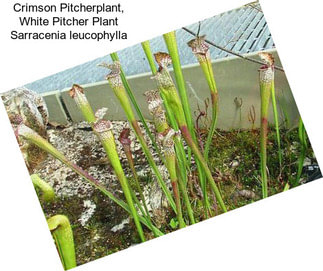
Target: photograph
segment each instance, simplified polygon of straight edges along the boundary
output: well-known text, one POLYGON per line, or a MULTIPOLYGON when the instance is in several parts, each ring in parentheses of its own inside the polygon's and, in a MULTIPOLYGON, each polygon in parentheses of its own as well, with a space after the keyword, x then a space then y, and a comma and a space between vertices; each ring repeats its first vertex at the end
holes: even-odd
POLYGON ((281 60, 260 4, 256 1, 169 32, 116 52, 108 52, 104 56, 0 94, 26 166, 64 269, 70 269, 112 254, 277 194, 311 182, 322 177, 310 140, 299 112, 281 60))

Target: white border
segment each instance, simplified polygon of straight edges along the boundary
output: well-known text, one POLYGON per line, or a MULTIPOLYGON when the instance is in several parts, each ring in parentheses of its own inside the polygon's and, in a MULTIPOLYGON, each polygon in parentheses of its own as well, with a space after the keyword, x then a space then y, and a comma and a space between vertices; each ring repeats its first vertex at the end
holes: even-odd
MULTIPOLYGON (((322 179, 312 183, 242 208, 146 243, 120 252, 79 267, 78 270, 261 270, 322 270, 321 251, 323 242, 322 197, 323 186, 322 179)), ((45 48, 36 43, 23 46, 14 44, 6 38, 12 19, 7 7, 11 2, 2 1, 0 7, 1 17, 1 91, 32 81, 113 51, 155 36, 164 32, 199 20, 238 6, 246 1, 198 1, 197 3, 163 0, 163 7, 157 8, 157 2, 149 1, 124 1, 129 12, 126 23, 133 38, 126 42, 99 47, 93 44, 81 43, 67 44, 64 51, 59 43, 48 43, 45 48), (175 6, 176 13, 171 10, 169 15, 165 15, 166 7, 175 6), (157 9, 158 13, 153 16, 147 12, 157 9), (57 51, 61 53, 61 59, 57 60, 57 51), (148 4, 147 8, 142 7, 144 2, 148 4), (144 25, 146 18, 149 23, 144 25)), ((0 199, 1 221, 0 225, 1 239, 1 257, 0 266, 2 270, 62 270, 40 207, 29 178, 2 104, 0 104, 0 113, 1 127, 0 135, 1 195, 0 199)), ((322 55, 320 51, 321 16, 320 1, 286 1, 261 0, 262 6, 296 100, 319 162, 323 163, 323 147, 320 142, 323 134, 321 121, 323 96, 321 86, 322 55)))

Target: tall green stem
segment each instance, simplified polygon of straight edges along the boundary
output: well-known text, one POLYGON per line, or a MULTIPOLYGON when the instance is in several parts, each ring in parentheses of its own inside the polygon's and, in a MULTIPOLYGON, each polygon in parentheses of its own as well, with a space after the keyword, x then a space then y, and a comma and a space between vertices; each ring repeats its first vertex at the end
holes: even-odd
POLYGON ((133 215, 136 226, 140 237, 143 242, 145 239, 143 232, 136 209, 134 205, 128 181, 125 175, 120 162, 112 131, 111 132, 112 126, 110 121, 100 120, 94 125, 94 129, 98 135, 106 152, 110 162, 119 180, 126 199, 129 206, 133 215))
MULTIPOLYGON (((179 166, 180 166, 183 176, 186 176, 186 169, 188 165, 183 144, 180 139, 176 138, 175 142, 176 146, 176 149, 180 156, 179 166)), ((142 47, 144 51, 146 56, 153 75, 156 75, 157 71, 156 65, 155 64, 153 55, 151 51, 149 41, 144 41, 146 42, 142 42, 142 47)), ((172 128, 176 131, 178 130, 178 127, 175 119, 174 114, 171 110, 171 109, 162 93, 160 93, 166 112, 167 118, 169 121, 172 128)), ((184 181, 186 183, 187 178, 185 178, 184 181)))
POLYGON ((110 74, 107 75, 107 79, 111 88, 118 99, 121 105, 134 132, 151 167, 157 178, 157 180, 167 199, 170 205, 176 213, 176 206, 173 198, 163 179, 157 166, 150 151, 146 142, 144 136, 141 131, 138 123, 133 112, 128 98, 126 92, 121 76, 120 63, 116 60, 112 65, 101 64, 111 70, 110 74))
POLYGON ((55 241, 56 245, 58 251, 63 265, 65 270, 67 270, 76 267, 76 261, 74 244, 73 233, 69 221, 67 217, 63 215, 56 215, 51 217, 47 220, 48 226, 50 230, 55 241))
POLYGON ((188 100, 185 84, 184 78, 182 72, 177 45, 175 31, 173 31, 163 35, 168 51, 172 60, 172 62, 174 70, 175 78, 177 85, 179 94, 183 108, 184 113, 186 122, 190 132, 193 136, 195 133, 193 125, 191 111, 190 106, 188 100))
POLYGON ((208 167, 207 163, 192 138, 190 134, 186 125, 182 125, 181 124, 180 129, 185 140, 192 150, 195 156, 200 162, 202 167, 205 172, 206 177, 212 189, 221 208, 224 212, 228 212, 222 198, 221 194, 214 180, 210 170, 208 167))
POLYGON ((159 90, 152 90, 144 92, 147 99, 149 112, 153 117, 154 122, 156 130, 158 133, 158 138, 162 143, 165 160, 165 164, 170 176, 177 212, 177 216, 179 223, 180 228, 185 227, 185 223, 183 219, 182 214, 180 195, 178 187, 178 182, 182 182, 178 178, 176 170, 176 158, 174 144, 175 146, 174 139, 175 131, 169 127, 166 119, 165 112, 162 107, 163 102, 159 94, 159 90))
POLYGON ((143 49, 147 58, 149 65, 153 74, 155 74, 157 73, 157 69, 155 64, 154 61, 153 55, 150 48, 150 44, 149 41, 145 41, 141 43, 143 49))
POLYGON ((196 160, 200 164, 209 183, 216 197, 216 198, 222 209, 225 213, 227 211, 226 207, 222 199, 222 197, 214 181, 213 177, 209 168, 203 156, 199 150, 190 133, 186 122, 182 104, 178 96, 176 88, 168 71, 167 67, 171 62, 170 58, 167 54, 163 54, 156 57, 159 59, 158 64, 160 65, 159 70, 155 77, 157 81, 158 86, 161 91, 171 107, 173 112, 177 112, 174 115, 183 137, 188 145, 192 150, 195 156, 196 160))
MULTIPOLYGON (((164 34, 163 37, 168 50, 170 56, 172 60, 175 78, 177 85, 180 98, 183 108, 185 119, 188 126, 189 130, 193 137, 196 142, 196 137, 193 124, 191 111, 188 99, 186 90, 186 86, 182 71, 181 66, 178 50, 175 31, 171 31, 171 32, 164 34)), ((189 148, 188 153, 188 163, 190 163, 191 157, 191 151, 189 148)), ((173 112, 174 114, 177 112, 173 112)))
POLYGON ((276 138, 278 150, 278 154, 280 169, 282 166, 282 155, 281 144, 279 126, 279 120, 277 107, 275 89, 274 82, 273 80, 271 90, 271 94, 273 110, 275 126, 276 134, 276 138))
MULTIPOLYGON (((31 143, 34 144, 60 161, 76 173, 82 177, 92 185, 99 190, 117 204, 125 210, 132 216, 131 208, 125 202, 121 200, 116 197, 101 184, 95 179, 91 176, 85 171, 70 161, 60 152, 45 139, 35 132, 28 127, 23 124, 21 124, 18 128, 17 132, 18 136, 19 136, 31 143)), ((145 218, 139 216, 140 221, 151 230, 153 229, 151 227, 145 218)), ((164 234, 154 226, 153 226, 156 232, 158 233, 160 237, 164 234)))
POLYGON ((260 166, 262 181, 262 190, 263 198, 266 198, 268 195, 268 189, 267 170, 266 164, 267 158, 267 136, 268 126, 268 122, 267 118, 263 117, 261 119, 260 138, 260 154, 261 162, 260 166))
POLYGON ((210 90, 212 106, 212 118, 211 123, 206 142, 204 148, 204 158, 208 163, 208 157, 210 146, 211 145, 216 126, 217 122, 218 110, 218 92, 215 80, 210 56, 209 47, 205 41, 205 36, 201 36, 188 42, 188 46, 191 47, 192 51, 198 59, 200 65, 205 76, 210 90))
POLYGON ((133 215, 135 224, 137 228, 141 241, 145 241, 144 235, 139 219, 137 211, 134 205, 131 193, 128 182, 120 162, 114 138, 112 131, 112 122, 101 119, 104 115, 105 111, 102 112, 102 110, 97 113, 103 116, 95 116, 88 101, 84 94, 84 90, 78 85, 74 84, 70 92, 70 96, 75 99, 76 103, 83 114, 83 116, 93 129, 93 130, 100 140, 111 164, 119 181, 125 196, 127 202, 133 215), (87 110, 83 109, 84 106, 87 110))
MULTIPOLYGON (((180 98, 181 103, 183 107, 184 114, 187 126, 195 144, 197 144, 197 140, 192 120, 192 117, 187 95, 184 78, 182 72, 177 45, 175 31, 172 31, 163 35, 165 42, 173 64, 174 72, 180 98)), ((199 161, 196 161, 200 182, 201 188, 203 193, 205 214, 207 218, 211 211, 207 193, 207 187, 204 173, 202 169, 203 168, 199 161)), ((191 151, 192 150, 188 149, 188 164, 191 160, 191 151)), ((172 113, 176 114, 176 110, 172 113)))
MULTIPOLYGON (((194 214, 189 197, 188 198, 187 187, 184 181, 185 180, 185 176, 178 165, 178 162, 176 165, 177 174, 179 177, 178 185, 179 183, 179 189, 183 197, 185 205, 187 209, 187 211, 189 218, 191 224, 196 224, 194 214)), ((175 144, 175 149, 176 147, 176 142, 175 144)))
POLYGON ((179 227, 182 228, 186 226, 182 215, 182 212, 180 196, 178 185, 179 180, 178 179, 176 171, 176 158, 175 154, 173 137, 175 133, 174 130, 170 129, 172 130, 168 130, 167 134, 164 136, 160 133, 161 139, 163 146, 166 164, 170 177, 174 195, 176 205, 177 213, 177 218, 179 223, 179 227))
POLYGON ((260 154, 261 162, 260 166, 262 181, 262 190, 263 198, 268 197, 268 188, 267 165, 267 145, 268 123, 268 110, 270 99, 271 92, 274 79, 274 60, 272 55, 268 53, 262 53, 258 54, 267 64, 261 67, 259 70, 260 93, 261 99, 261 113, 260 136, 260 154))
MULTIPOLYGON (((125 89, 132 103, 139 118, 142 123, 147 134, 151 141, 154 148, 160 157, 161 157, 160 149, 156 143, 155 139, 151 132, 143 115, 137 103, 129 84, 127 80, 123 70, 121 66, 120 67, 120 76, 125 89)), ((117 61, 120 62, 117 53, 111 53, 110 56, 113 61, 117 61)))
MULTIPOLYGON (((135 183, 136 189, 138 192, 144 208, 144 211, 141 207, 140 203, 137 199, 134 192, 132 193, 134 194, 133 198, 137 204, 137 205, 141 212, 146 218, 148 223, 149 222, 152 226, 152 222, 150 215, 146 202, 144 195, 140 186, 139 180, 135 167, 130 145, 131 145, 131 141, 129 137, 130 132, 131 131, 127 128, 120 133, 119 140, 121 143, 127 159, 129 165, 132 172, 135 183)), ((152 228, 155 236, 159 235, 154 231, 153 226, 152 228)))
POLYGON ((298 167, 296 176, 295 185, 298 185, 300 180, 303 168, 303 166, 306 154, 307 144, 307 138, 305 128, 302 120, 300 116, 299 120, 298 131, 299 139, 301 147, 301 151, 300 156, 298 162, 298 167))

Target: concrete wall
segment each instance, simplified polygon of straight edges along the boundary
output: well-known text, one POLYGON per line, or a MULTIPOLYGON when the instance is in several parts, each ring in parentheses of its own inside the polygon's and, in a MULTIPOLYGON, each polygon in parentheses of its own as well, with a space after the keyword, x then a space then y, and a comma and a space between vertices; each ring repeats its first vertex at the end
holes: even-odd
MULTIPOLYGON (((258 72, 259 64, 254 63, 235 57, 228 57, 213 62, 213 66, 216 80, 219 92, 219 109, 218 128, 224 129, 241 128, 251 128, 252 126, 248 119, 248 113, 253 105, 256 113, 256 118, 255 127, 259 127, 260 97, 258 77, 258 72), (237 105, 235 99, 243 102, 240 109, 237 105), (241 108, 241 122, 240 121, 240 110, 241 108)), ((122 109, 109 86, 106 80, 93 84, 83 85, 87 97, 94 110, 103 107, 108 107, 108 117, 112 120, 125 120, 126 118, 122 109)), ((73 100, 68 96, 68 89, 49 93, 43 95, 48 106, 51 121, 63 124, 67 122, 66 114, 76 123, 83 120, 83 119, 73 100), (64 111, 64 107, 67 111, 67 114, 64 111)), ((209 90, 205 78, 199 65, 183 66, 183 72, 187 85, 187 90, 189 99, 192 109, 192 115, 197 110, 198 104, 203 111, 204 109, 204 100, 209 97, 209 90)), ((275 74, 275 81, 277 101, 280 108, 283 107, 290 120, 290 125, 293 126, 297 123, 299 115, 294 99, 284 72, 277 70, 275 74)), ((156 87, 154 80, 150 79, 151 73, 128 77, 129 83, 146 119, 151 119, 147 109, 146 102, 143 94, 145 91, 156 87)), ((282 66, 277 53, 274 49, 272 52, 275 58, 277 65, 282 66)), ((247 55, 259 59, 256 53, 247 55)), ((284 118, 281 110, 279 110, 282 122, 284 118)), ((272 110, 270 107, 270 120, 272 120, 272 110)))

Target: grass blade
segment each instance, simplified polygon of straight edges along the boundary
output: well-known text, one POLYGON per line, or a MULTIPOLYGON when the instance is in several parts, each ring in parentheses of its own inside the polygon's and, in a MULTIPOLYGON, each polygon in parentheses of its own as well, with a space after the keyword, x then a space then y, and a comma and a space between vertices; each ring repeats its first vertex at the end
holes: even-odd
POLYGON ((300 156, 298 162, 298 166, 296 178, 295 183, 294 185, 298 185, 300 180, 303 168, 303 166, 306 154, 307 146, 308 148, 307 142, 307 138, 305 128, 303 122, 301 118, 299 118, 298 132, 300 144, 301 146, 301 151, 300 156))
POLYGON ((72 88, 69 93, 72 98, 75 99, 77 105, 82 113, 84 118, 91 126, 93 130, 97 136, 100 140, 111 164, 119 181, 132 214, 139 235, 142 242, 146 241, 145 240, 143 230, 140 223, 137 211, 134 205, 128 181, 125 175, 122 167, 120 162, 114 138, 112 131, 112 123, 109 121, 101 119, 104 115, 106 110, 99 110, 96 117, 93 112, 91 107, 85 96, 83 88, 78 85, 74 84, 72 88))
POLYGON ((181 132, 181 133, 187 144, 190 147, 194 154, 196 159, 197 165, 200 165, 203 170, 206 177, 211 187, 222 210, 226 212, 227 210, 217 186, 214 181, 212 174, 203 156, 198 148, 189 131, 184 114, 182 105, 175 86, 167 68, 167 66, 171 63, 171 59, 168 54, 162 53, 158 53, 157 57, 159 66, 159 71, 155 77, 160 91, 164 93, 164 95, 172 109, 173 112, 177 112, 174 115, 181 132))
MULTIPOLYGON (((120 62, 116 61, 111 65, 103 64, 101 65, 108 68, 112 71, 108 74, 107 79, 111 88, 118 99, 122 107, 133 130, 141 146, 144 153, 147 158, 149 164, 156 176, 158 181, 159 185, 163 191, 170 205, 176 213, 176 206, 173 198, 163 179, 150 151, 136 119, 126 92, 126 90, 121 77, 121 69, 120 62)), ((161 160, 163 160, 163 158, 160 153, 161 160)))
MULTIPOLYGON (((182 72, 177 45, 175 31, 172 31, 163 35, 168 51, 172 61, 174 70, 175 78, 177 85, 181 103, 183 107, 184 114, 187 126, 190 134, 195 144, 197 144, 197 140, 192 119, 191 111, 187 95, 184 78, 182 72)), ((196 161, 200 182, 201 187, 203 194, 205 213, 206 217, 208 217, 208 213, 211 212, 210 206, 207 193, 207 187, 204 173, 202 169, 203 167, 200 163, 200 161, 196 161)), ((191 161, 191 149, 188 149, 188 165, 191 161)), ((177 114, 176 110, 174 113, 177 114)))
MULTIPOLYGON (((137 103, 129 84, 127 80, 123 70, 121 66, 120 67, 120 76, 128 96, 129 97, 132 104, 133 105, 138 116, 143 125, 146 132, 152 143, 155 150, 161 158, 161 156, 160 149, 156 143, 155 139, 151 132, 143 115, 137 103)), ((111 53, 110 56, 113 61, 119 61, 119 57, 118 57, 117 53, 111 53)))
POLYGON ((271 92, 272 103, 273 109, 274 119, 276 134, 276 138, 278 150, 278 155, 280 168, 281 170, 282 164, 282 156, 281 143, 279 125, 278 111, 277 109, 276 96, 274 82, 272 83, 271 92))

